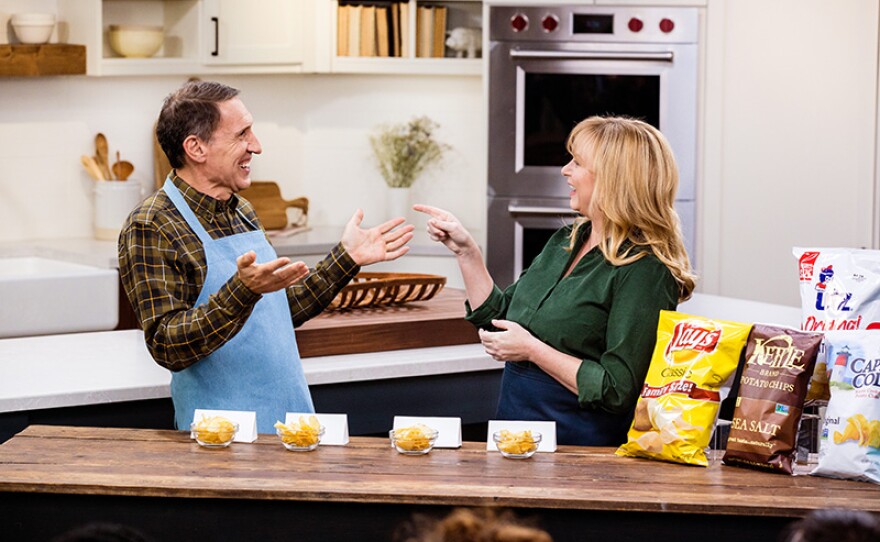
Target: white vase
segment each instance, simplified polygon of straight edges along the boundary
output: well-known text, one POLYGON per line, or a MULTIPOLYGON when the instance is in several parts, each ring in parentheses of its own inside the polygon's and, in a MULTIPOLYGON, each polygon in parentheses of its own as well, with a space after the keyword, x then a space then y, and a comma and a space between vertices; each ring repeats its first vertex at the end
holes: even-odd
POLYGON ((386 195, 386 219, 401 217, 407 218, 410 210, 410 189, 407 187, 388 187, 386 195))

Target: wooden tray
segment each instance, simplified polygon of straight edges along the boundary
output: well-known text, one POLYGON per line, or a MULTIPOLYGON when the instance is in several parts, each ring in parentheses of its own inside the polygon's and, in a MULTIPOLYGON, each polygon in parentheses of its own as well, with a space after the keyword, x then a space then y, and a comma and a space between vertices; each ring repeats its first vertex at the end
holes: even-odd
POLYGON ((442 289, 446 282, 446 277, 426 274, 396 273, 375 273, 365 272, 359 274, 346 286, 341 290, 337 296, 325 310, 330 311, 397 305, 430 299, 442 289))

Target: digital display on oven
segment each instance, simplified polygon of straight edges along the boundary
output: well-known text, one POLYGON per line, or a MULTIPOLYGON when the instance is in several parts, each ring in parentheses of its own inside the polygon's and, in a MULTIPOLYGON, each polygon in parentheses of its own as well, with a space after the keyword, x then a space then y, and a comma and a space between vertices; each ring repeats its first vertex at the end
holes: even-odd
POLYGON ((573 34, 613 34, 613 15, 579 14, 573 14, 573 34))

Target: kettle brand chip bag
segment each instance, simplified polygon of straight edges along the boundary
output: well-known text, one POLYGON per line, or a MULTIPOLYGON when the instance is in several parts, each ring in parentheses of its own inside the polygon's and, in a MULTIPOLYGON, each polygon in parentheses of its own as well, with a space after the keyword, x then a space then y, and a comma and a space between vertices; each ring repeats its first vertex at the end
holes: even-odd
POLYGON ((671 311, 660 311, 656 344, 643 388, 637 403, 633 422, 628 434, 628 441, 618 448, 616 455, 648 458, 695 465, 708 466, 708 461, 704 451, 710 440, 722 398, 721 389, 734 373, 751 326, 747 324, 709 319, 671 311))
POLYGON ((819 446, 818 466, 809 474, 871 482, 880 484, 880 332, 864 331, 827 331, 825 338, 828 360, 832 366, 829 384, 831 396, 827 406, 819 446))
POLYGON ((795 330, 790 328, 759 324, 755 324, 746 343, 744 361, 732 422, 723 459, 724 464, 750 467, 792 474, 792 461, 795 453, 797 432, 807 390, 823 335, 795 330))
MULTIPOLYGON (((795 247, 792 252, 798 260, 802 312, 801 329, 807 331, 820 331, 871 329, 880 329, 880 251, 842 248, 805 248, 795 247)), ((828 380, 830 369, 826 362, 824 347, 820 347, 814 372, 807 395, 807 401, 827 401, 829 397, 828 380)))

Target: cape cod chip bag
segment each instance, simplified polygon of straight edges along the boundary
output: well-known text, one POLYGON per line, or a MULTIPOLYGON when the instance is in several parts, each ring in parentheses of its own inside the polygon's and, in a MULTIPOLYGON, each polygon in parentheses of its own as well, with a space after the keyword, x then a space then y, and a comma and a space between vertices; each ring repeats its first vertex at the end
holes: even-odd
POLYGON ((735 372, 751 326, 747 324, 709 319, 671 311, 660 311, 656 344, 643 388, 637 403, 633 423, 628 433, 628 440, 616 450, 616 455, 640 457, 705 466, 709 465, 704 450, 707 446, 713 430, 722 398, 721 389, 735 372))
POLYGON ((829 383, 831 396, 827 406, 822 432, 820 438, 818 466, 810 473, 816 475, 880 483, 880 332, 864 331, 839 331, 827 332, 825 336, 826 350, 832 369, 829 383))
POLYGON ((823 335, 777 326, 754 324, 746 343, 743 368, 731 426, 723 459, 724 464, 750 467, 777 472, 792 474, 792 463, 796 450, 797 431, 809 382, 823 335))
MULTIPOLYGON (((842 248, 806 248, 794 247, 793 252, 799 263, 799 279, 802 307, 802 317, 801 328, 806 331, 818 331, 872 329, 880 329, 880 251, 842 248)), ((808 401, 829 399, 828 381, 829 370, 823 348, 821 347, 807 397, 808 401)))

